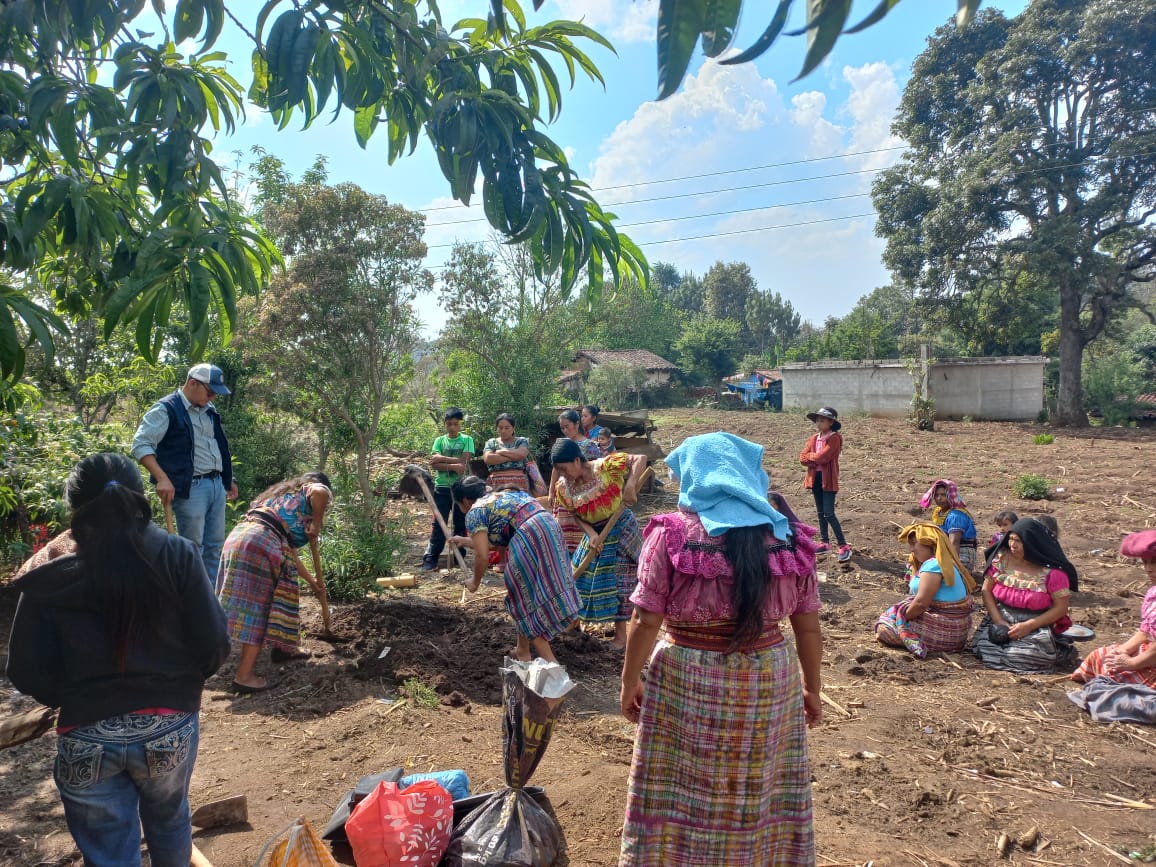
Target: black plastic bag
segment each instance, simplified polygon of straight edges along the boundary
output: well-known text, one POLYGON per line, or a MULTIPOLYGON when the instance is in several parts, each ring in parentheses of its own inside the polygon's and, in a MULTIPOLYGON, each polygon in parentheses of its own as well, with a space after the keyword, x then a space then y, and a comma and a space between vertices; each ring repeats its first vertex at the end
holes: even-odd
POLYGON ((348 839, 345 832, 345 824, 352 812, 353 808, 375 790, 380 782, 398 782, 405 774, 403 767, 396 767, 384 772, 364 777, 359 780, 354 789, 342 796, 335 810, 321 834, 322 839, 333 842, 347 843, 348 839))
POLYGON ((493 794, 480 806, 464 817, 456 827, 446 854, 441 867, 552 867, 562 850, 565 840, 556 822, 523 788, 542 759, 565 697, 574 686, 562 666, 537 660, 529 664, 508 660, 501 670, 503 685, 503 745, 505 776, 508 788, 493 794))

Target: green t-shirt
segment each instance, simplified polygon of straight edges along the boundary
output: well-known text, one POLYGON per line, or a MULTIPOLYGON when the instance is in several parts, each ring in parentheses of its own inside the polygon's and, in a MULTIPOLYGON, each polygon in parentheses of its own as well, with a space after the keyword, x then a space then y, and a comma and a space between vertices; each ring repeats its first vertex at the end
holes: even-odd
MULTIPOLYGON (((459 458, 466 454, 473 456, 475 452, 472 436, 460 433, 457 437, 451 438, 445 435, 440 436, 433 442, 433 453, 440 454, 448 457, 459 458)), ((460 477, 460 473, 438 470, 435 477, 435 485, 439 487, 449 487, 460 477)))

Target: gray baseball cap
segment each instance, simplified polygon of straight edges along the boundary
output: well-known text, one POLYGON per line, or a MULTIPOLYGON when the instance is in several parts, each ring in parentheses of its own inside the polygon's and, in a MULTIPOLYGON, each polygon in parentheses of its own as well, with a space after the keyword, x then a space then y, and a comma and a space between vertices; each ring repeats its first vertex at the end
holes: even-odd
POLYGON ((219 367, 205 363, 193 366, 189 371, 188 377, 208 386, 216 395, 229 395, 232 391, 224 384, 223 373, 219 367))

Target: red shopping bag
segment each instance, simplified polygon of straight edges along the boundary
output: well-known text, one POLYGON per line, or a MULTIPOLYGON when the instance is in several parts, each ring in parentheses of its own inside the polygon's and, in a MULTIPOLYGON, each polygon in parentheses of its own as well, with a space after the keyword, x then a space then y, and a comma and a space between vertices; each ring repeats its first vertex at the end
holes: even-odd
POLYGON ((346 823, 345 828, 357 867, 436 867, 448 847, 453 825, 453 805, 451 795, 434 780, 424 780, 399 790, 396 783, 381 782, 372 794, 359 803, 346 823))

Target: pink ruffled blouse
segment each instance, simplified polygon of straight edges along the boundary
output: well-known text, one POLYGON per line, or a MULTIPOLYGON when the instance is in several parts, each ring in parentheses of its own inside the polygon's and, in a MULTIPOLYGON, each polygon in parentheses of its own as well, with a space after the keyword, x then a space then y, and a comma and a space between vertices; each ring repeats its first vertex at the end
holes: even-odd
POLYGON ((1141 616, 1139 629, 1147 634, 1150 639, 1156 640, 1156 585, 1152 585, 1147 592, 1141 604, 1141 616))
MULTIPOLYGON (((1070 582, 1066 573, 1058 569, 1052 569, 1043 574, 1032 574, 1016 570, 1008 570, 1004 567, 1002 554, 993 560, 990 573, 994 581, 992 593, 996 600, 1010 607, 1042 612, 1052 607, 1054 601, 1070 595, 1070 582)), ((1062 632, 1071 626, 1072 620, 1066 615, 1051 626, 1054 632, 1062 632)))
MULTIPOLYGON (((644 542, 638 565, 638 583, 630 601, 644 610, 664 614, 669 622, 696 624, 735 619, 732 603, 733 569, 726 558, 724 537, 710 537, 695 513, 677 512, 652 516, 644 532, 644 542)), ((797 523, 793 540, 786 544, 767 532, 768 560, 774 579, 763 608, 764 623, 768 626, 792 614, 815 612, 821 608, 815 565, 814 529, 797 523)))

